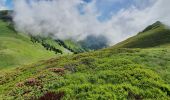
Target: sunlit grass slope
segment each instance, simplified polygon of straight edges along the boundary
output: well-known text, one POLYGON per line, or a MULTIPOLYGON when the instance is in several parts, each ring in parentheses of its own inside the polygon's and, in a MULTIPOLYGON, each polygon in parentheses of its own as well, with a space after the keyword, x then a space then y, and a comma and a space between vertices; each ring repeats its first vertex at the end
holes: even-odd
POLYGON ((66 100, 70 99, 73 100, 84 100, 88 99, 97 100, 95 99, 101 100, 116 99, 120 100, 125 99, 131 100, 151 99, 166 100, 170 99, 170 50, 169 48, 141 49, 114 49, 112 48, 94 52, 55 58, 50 60, 44 61, 28 66, 20 67, 10 72, 2 73, 0 78, 0 96, 5 99, 31 99, 46 98, 54 97, 66 100))
POLYGON ((83 52, 87 51, 85 50, 77 43, 73 41, 69 40, 62 41, 60 40, 55 40, 49 37, 32 36, 24 34, 21 34, 15 31, 12 24, 9 20, 5 21, 0 20, 0 69, 12 67, 29 63, 32 63, 38 61, 38 60, 47 59, 56 55, 64 55, 83 52))
MULTIPOLYGON (((157 47, 152 48, 152 44, 149 43, 147 44, 149 48, 117 48, 117 46, 97 51, 73 55, 64 56, 42 61, 31 65, 19 67, 8 72, 0 72, 0 97, 5 99, 19 99, 17 100, 26 99, 47 99, 54 98, 60 100, 60 99, 67 100, 88 100, 86 99, 95 100, 158 100, 170 100, 170 48, 167 46, 169 42, 168 40, 167 43, 163 42, 156 44, 165 45, 160 47, 158 45, 154 45, 157 47)), ((163 34, 165 27, 160 34, 163 34)), ((140 41, 141 45, 143 44, 141 39, 140 41)), ((155 35, 157 35, 157 31, 155 31, 155 35)), ((168 36, 160 38, 165 38, 165 40, 168 36)), ((135 45, 135 47, 141 47, 139 46, 135 45)), ((141 37, 142 33, 139 34, 141 37)))
POLYGON ((145 48, 159 46, 163 46, 164 44, 164 47, 167 43, 169 46, 170 42, 170 28, 167 26, 158 21, 159 22, 157 22, 152 25, 151 25, 148 27, 143 31, 137 34, 137 35, 130 38, 124 41, 117 44, 116 47, 132 48, 145 48))
POLYGON ((26 35, 22 35, 18 33, 11 29, 10 28, 8 22, 4 22, 0 20, 0 69, 12 67, 21 65, 22 64, 26 64, 38 61, 38 60, 47 59, 55 56, 55 53, 53 52, 48 51, 41 45, 37 43, 33 44, 30 40, 30 37, 26 35))

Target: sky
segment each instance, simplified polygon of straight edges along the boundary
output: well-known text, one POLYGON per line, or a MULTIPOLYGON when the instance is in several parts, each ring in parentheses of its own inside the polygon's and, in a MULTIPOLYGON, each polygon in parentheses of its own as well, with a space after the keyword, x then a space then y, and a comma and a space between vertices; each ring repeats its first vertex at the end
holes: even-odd
POLYGON ((112 45, 121 41, 127 38, 136 34, 141 31, 147 26, 152 24, 158 20, 170 26, 170 8, 169 3, 170 5, 170 0, 0 0, 0 9, 13 9, 15 13, 14 18, 15 25, 17 30, 35 35, 39 35, 52 36, 53 38, 66 39, 73 39, 77 41, 84 39, 88 36, 91 35, 97 36, 101 35, 106 37, 110 41, 109 44, 112 45))
POLYGON ((13 8, 13 0, 0 0, 0 10, 11 9, 13 8))
MULTIPOLYGON (((129 7, 134 6, 140 9, 143 9, 151 4, 153 0, 97 0, 96 5, 98 10, 100 11, 101 15, 99 19, 103 20, 107 20, 107 19, 111 18, 112 14, 115 13, 116 13, 122 9, 127 9, 129 7)), ((14 5, 14 1, 12 0, 0 0, 0 10, 3 9, 1 10, 8 9, 13 9, 14 5)), ((88 3, 92 2, 94 0, 82 0, 88 3)), ((30 0, 26 0, 28 1, 30 0)))

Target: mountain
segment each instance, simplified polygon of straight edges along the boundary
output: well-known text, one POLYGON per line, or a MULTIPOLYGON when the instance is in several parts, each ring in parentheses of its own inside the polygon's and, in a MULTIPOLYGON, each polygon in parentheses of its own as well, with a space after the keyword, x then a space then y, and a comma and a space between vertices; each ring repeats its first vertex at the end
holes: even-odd
POLYGON ((85 100, 89 99, 96 100, 106 100, 110 99, 125 100, 141 100, 145 99, 154 100, 154 99, 161 100, 170 100, 170 47, 162 45, 169 44, 168 38, 169 30, 161 23, 157 22, 157 23, 150 26, 135 36, 116 45, 112 47, 100 50, 77 54, 62 56, 39 62, 30 65, 17 67, 18 68, 5 71, 0 71, 0 98, 5 99, 29 99, 52 100, 50 99, 62 100, 60 99, 67 100, 69 99, 74 100, 85 100))
POLYGON ((49 58, 61 55, 63 55, 75 53, 85 52, 86 50, 83 49, 80 45, 73 41, 69 40, 62 41, 60 40, 54 40, 49 37, 32 36, 27 34, 17 32, 14 27, 14 26, 11 15, 12 13, 12 11, 4 10, 6 11, 0 11, 0 69, 11 68, 12 68, 23 65, 23 64, 27 64, 39 61, 40 60, 49 59, 49 58))
POLYGON ((0 69, 2 69, 4 68, 18 66, 22 64, 35 62, 39 60, 46 59, 50 57, 54 57, 55 55, 55 53, 48 51, 39 44, 33 44, 30 40, 29 36, 17 33, 13 30, 11 30, 7 22, 2 22, 4 21, 0 20, 0 69))
POLYGON ((170 44, 170 28, 167 28, 169 27, 165 25, 158 21, 157 22, 149 26, 141 32, 137 34, 137 35, 130 38, 124 41, 117 44, 116 47, 131 48, 145 48, 154 47, 161 46, 165 45, 170 44))
POLYGON ((4 11, 0 11, 0 36, 1 40, 0 41, 0 61, 1 59, 0 65, 0 69, 2 69, 10 67, 10 68, 29 63, 35 62, 39 60, 45 59, 56 56, 57 55, 63 55, 75 53, 74 54, 85 52, 96 49, 100 49, 107 46, 106 43, 106 41, 99 41, 102 37, 88 36, 86 39, 79 42, 72 40, 61 40, 57 39, 55 40, 49 37, 35 36, 17 32, 14 27, 14 24, 12 18, 13 11, 7 10, 2 10, 4 11))
POLYGON ((83 40, 78 42, 83 48, 84 46, 84 49, 91 50, 96 50, 108 47, 108 41, 106 37, 101 35, 98 36, 90 35, 86 37, 87 38, 83 40))

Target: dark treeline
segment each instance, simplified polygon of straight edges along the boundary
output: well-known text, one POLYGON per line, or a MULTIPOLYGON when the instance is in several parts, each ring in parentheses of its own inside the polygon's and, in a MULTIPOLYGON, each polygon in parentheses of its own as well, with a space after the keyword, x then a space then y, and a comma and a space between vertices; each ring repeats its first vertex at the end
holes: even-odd
MULTIPOLYGON (((51 50, 57 53, 61 53, 62 55, 62 51, 56 48, 55 46, 51 45, 45 41, 47 39, 37 36, 31 36, 31 41, 34 43, 39 42, 37 43, 41 43, 47 50, 51 50)), ((59 45, 72 52, 75 54, 81 53, 87 51, 89 50, 86 50, 82 48, 83 49, 80 48, 72 47, 68 45, 63 41, 58 39, 59 40, 55 40, 55 42, 59 45)))
POLYGON ((8 27, 7 25, 8 28, 16 33, 17 33, 17 32, 14 27, 14 23, 12 17, 12 15, 13 11, 9 10, 3 10, 1 11, 0 12, 0 20, 7 22, 8 22, 8 27))
POLYGON ((4 21, 8 21, 12 22, 12 15, 13 11, 9 10, 3 10, 1 11, 0 12, 0 19, 4 21))
POLYGON ((63 54, 63 52, 59 49, 58 49, 51 45, 47 43, 42 39, 39 37, 35 37, 31 36, 31 41, 34 43, 41 43, 43 47, 47 49, 47 50, 54 51, 57 55, 58 53, 63 54))
POLYGON ((61 46, 62 46, 75 54, 80 53, 76 51, 67 46, 63 41, 59 40, 54 40, 61 46))

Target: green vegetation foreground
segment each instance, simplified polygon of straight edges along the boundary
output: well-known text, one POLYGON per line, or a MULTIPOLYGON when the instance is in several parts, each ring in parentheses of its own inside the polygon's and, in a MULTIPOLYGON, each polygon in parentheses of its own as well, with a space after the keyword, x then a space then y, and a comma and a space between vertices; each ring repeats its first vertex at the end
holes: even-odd
MULTIPOLYGON (((149 100, 147 99, 156 100, 170 100, 170 54, 169 41, 161 42, 149 48, 143 48, 143 46, 134 49, 132 45, 128 48, 118 48, 119 44, 114 47, 102 50, 85 53, 54 58, 49 60, 45 60, 31 65, 19 67, 13 70, 5 72, 0 71, 0 98, 6 100, 10 99, 15 100, 30 99, 51 100, 55 99, 56 100, 64 99, 62 100, 85 100, 89 99, 94 100, 122 100, 126 99, 131 100, 149 100)), ((149 42, 150 38, 149 34, 156 30, 161 30, 161 34, 165 29, 167 34, 169 34, 165 28, 166 27, 162 27, 148 29, 149 31, 140 34, 147 34, 145 38, 149 42)), ((146 43, 140 40, 139 43, 143 44, 146 43)), ((123 41, 121 45, 123 47, 125 43, 123 41)), ((127 40, 126 43, 131 44, 127 40)), ((134 39, 130 41, 138 40, 133 38, 134 39)), ((151 34, 152 37, 156 35, 151 34)), ((137 35, 136 37, 141 36, 142 35, 137 35)), ((136 47, 136 45, 133 46, 136 47)))
POLYGON ((70 99, 76 99, 80 100, 91 99, 105 100, 112 99, 138 99, 136 100, 145 99, 153 99, 166 100, 170 99, 170 62, 170 48, 154 48, 152 49, 107 49, 100 51, 69 56, 53 59, 28 66, 24 66, 16 69, 10 72, 5 73, 1 72, 0 90, 1 98, 8 99, 19 99, 17 100, 26 99, 31 99, 48 98, 52 97, 57 98, 61 98, 65 100, 70 99))

